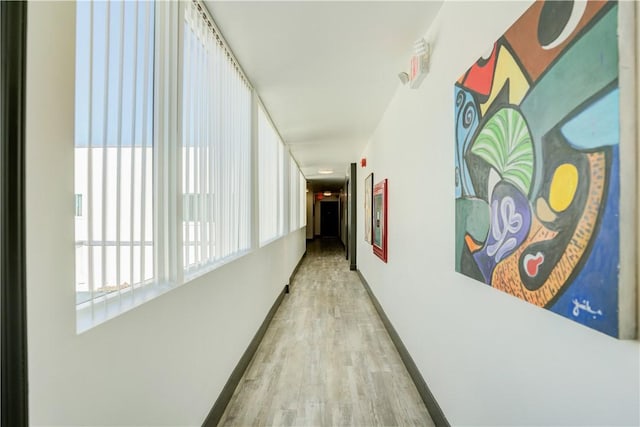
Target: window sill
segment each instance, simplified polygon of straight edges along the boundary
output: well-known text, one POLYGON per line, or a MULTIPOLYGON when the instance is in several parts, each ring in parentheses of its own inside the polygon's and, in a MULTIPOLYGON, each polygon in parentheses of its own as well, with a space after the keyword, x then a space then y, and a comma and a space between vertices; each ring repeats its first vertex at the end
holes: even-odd
MULTIPOLYGON (((178 286, 170 283, 150 283, 134 289, 128 289, 119 293, 115 292, 95 298, 92 305, 90 301, 76 306, 76 331, 78 335, 93 328, 167 292, 178 286)), ((184 272, 183 285, 224 265, 234 261, 250 253, 252 249, 248 249, 213 263, 191 269, 184 272)))
POLYGON ((259 243, 259 248, 262 248, 286 236, 288 234, 283 233, 274 237, 272 237, 264 241, 259 243))
POLYGON ((198 278, 229 263, 234 261, 247 255, 253 251, 250 248, 243 251, 239 252, 217 261, 213 263, 206 264, 199 266, 193 267, 185 271, 184 274, 183 283, 185 284, 198 278))
POLYGON ((77 305, 76 312, 76 333, 80 334, 94 327, 118 316, 175 288, 177 285, 165 283, 151 283, 135 289, 129 289, 120 293, 114 292, 105 296, 94 299, 93 305, 89 302, 77 305))

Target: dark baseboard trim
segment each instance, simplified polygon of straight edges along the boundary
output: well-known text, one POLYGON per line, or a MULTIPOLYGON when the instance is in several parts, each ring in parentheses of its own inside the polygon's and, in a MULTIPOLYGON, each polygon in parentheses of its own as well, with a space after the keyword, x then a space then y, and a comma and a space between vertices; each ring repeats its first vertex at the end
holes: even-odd
POLYGON ((356 270, 360 279, 379 315, 384 325, 399 353, 403 362, 419 393, 435 425, 439 427, 450 427, 450 425, 437 401, 431 392, 418 368, 412 358, 397 332, 390 321, 379 302, 373 293, 368 283, 360 271, 356 270))
POLYGON ((288 284, 286 286, 286 293, 289 293, 293 286, 292 287, 293 280, 299 269, 303 261, 306 257, 307 254, 306 249, 305 251, 301 257, 293 271, 290 276, 288 284))
POLYGON ((203 423, 203 427, 216 427, 220 421, 240 381, 256 352, 258 347, 262 340, 270 323, 281 304, 286 294, 290 293, 290 286, 302 263, 306 256, 307 252, 305 251, 293 271, 289 279, 289 283, 285 285, 267 314, 263 322, 239 361, 213 406, 207 417, 203 423))
POLYGON ((249 365, 258 347, 262 340, 271 321, 285 296, 286 286, 280 293, 272 306, 265 319, 236 366, 213 406, 209 414, 203 423, 203 427, 216 427, 220 421, 231 398, 242 377, 249 365))

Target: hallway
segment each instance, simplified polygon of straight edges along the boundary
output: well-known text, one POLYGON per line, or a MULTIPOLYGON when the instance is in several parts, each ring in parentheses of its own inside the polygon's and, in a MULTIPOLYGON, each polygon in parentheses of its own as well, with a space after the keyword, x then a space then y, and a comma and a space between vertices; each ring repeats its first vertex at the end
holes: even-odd
POLYGON ((275 315, 256 354, 236 390, 220 422, 220 426, 255 426, 259 425, 290 426, 355 426, 434 425, 397 352, 356 273, 349 270, 342 246, 337 240, 318 239, 308 245, 307 254, 291 284, 291 290, 275 315))

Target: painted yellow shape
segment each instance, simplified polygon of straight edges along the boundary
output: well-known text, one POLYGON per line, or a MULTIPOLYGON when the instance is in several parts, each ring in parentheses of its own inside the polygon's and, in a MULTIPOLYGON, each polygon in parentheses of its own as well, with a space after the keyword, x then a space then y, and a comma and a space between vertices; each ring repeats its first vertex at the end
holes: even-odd
POLYGON ((562 212, 568 208, 574 198, 578 183, 578 173, 577 169, 574 165, 566 163, 561 165, 555 170, 551 183, 549 194, 549 203, 552 209, 557 212, 562 212))
POLYGON ((502 88, 509 80, 509 91, 508 95, 509 103, 513 105, 519 105, 522 100, 528 91, 530 86, 522 71, 509 51, 503 45, 499 51, 492 85, 488 100, 484 103, 480 105, 482 114, 484 116, 502 88))

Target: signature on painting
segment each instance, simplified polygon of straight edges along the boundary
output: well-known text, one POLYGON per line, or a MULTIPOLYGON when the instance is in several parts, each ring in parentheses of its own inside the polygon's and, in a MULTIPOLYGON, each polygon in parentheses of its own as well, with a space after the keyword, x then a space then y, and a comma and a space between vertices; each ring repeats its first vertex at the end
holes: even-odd
POLYGON ((597 316, 602 316, 603 314, 601 310, 594 311, 591 307, 589 300, 583 299, 581 303, 578 299, 573 299, 574 309, 573 307, 572 313, 575 317, 579 316, 581 310, 586 312, 592 315, 593 319, 596 319, 597 316))

